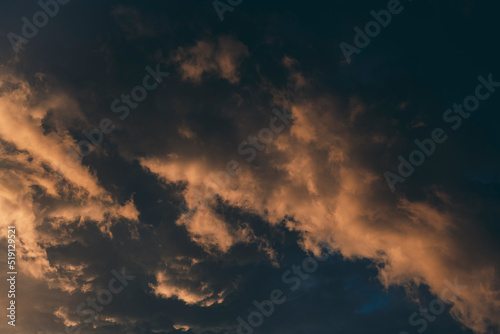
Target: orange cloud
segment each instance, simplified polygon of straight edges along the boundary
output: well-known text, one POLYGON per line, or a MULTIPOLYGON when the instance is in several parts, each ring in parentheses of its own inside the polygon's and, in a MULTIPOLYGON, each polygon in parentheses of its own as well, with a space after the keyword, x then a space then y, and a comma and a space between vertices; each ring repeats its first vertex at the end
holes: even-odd
MULTIPOLYGON (((50 286, 70 292, 84 287, 79 286, 76 278, 82 274, 82 268, 61 268, 68 272, 72 272, 75 279, 66 279, 59 276, 59 269, 49 263, 45 249, 47 245, 54 246, 71 241, 44 234, 37 228, 48 221, 61 227, 77 220, 85 223, 94 220, 103 233, 111 236, 110 228, 116 218, 127 218, 133 226, 139 214, 131 200, 123 205, 115 203, 108 192, 102 187, 94 174, 77 160, 68 159, 68 154, 64 147, 75 147, 75 143, 69 135, 68 128, 73 121, 85 122, 85 118, 77 103, 61 91, 51 94, 33 89, 28 82, 11 73, 7 72, 0 76, 0 156, 0 227, 4 228, 8 225, 15 225, 18 235, 18 260, 23 268, 23 273, 36 279, 48 280, 50 286), (55 113, 52 131, 46 131, 42 125, 51 113, 55 113), (51 205, 43 205, 35 198, 42 195, 51 201, 51 205)), ((43 76, 37 76, 39 80, 43 80, 43 76)))
MULTIPOLYGON (((353 122, 364 117, 364 105, 352 99, 346 112, 337 99, 330 96, 311 97, 307 90, 308 85, 299 81, 302 76, 295 75, 290 78, 300 83, 290 84, 295 94, 292 102, 284 98, 288 94, 278 90, 274 92, 276 104, 287 106, 296 117, 288 132, 280 134, 261 154, 261 161, 266 161, 257 168, 248 166, 225 187, 214 187, 209 175, 222 170, 225 162, 211 152, 200 151, 191 157, 180 150, 168 156, 150 157, 141 160, 142 165, 168 182, 188 182, 184 194, 188 206, 196 211, 198 219, 186 224, 182 215, 178 223, 186 225, 195 241, 228 249, 234 241, 221 218, 215 215, 210 205, 214 191, 225 203, 259 215, 271 224, 287 221, 288 228, 302 233, 304 250, 319 252, 318 242, 325 242, 329 237, 346 259, 368 258, 378 265, 380 281, 386 286, 401 285, 409 289, 415 284, 427 284, 435 295, 446 287, 444 282, 456 280, 468 287, 455 302, 450 313, 460 322, 477 332, 486 332, 489 324, 500 325, 500 282, 497 274, 498 264, 488 256, 483 256, 476 246, 465 241, 464 234, 473 239, 474 231, 472 224, 459 214, 455 206, 444 192, 433 192, 440 202, 439 207, 426 201, 411 201, 405 198, 395 198, 389 195, 380 175, 360 159, 357 153, 368 138, 354 131, 353 122), (194 189, 200 190, 195 200, 194 189)), ((294 63, 287 58, 284 62, 289 67, 294 63)))

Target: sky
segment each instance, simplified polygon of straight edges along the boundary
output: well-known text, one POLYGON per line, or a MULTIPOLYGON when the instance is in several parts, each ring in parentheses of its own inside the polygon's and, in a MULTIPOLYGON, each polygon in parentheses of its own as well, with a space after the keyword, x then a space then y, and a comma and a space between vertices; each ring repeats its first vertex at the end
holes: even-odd
POLYGON ((102 0, 0 0, 0 285, 1 333, 26 334, 174 334, 283 334, 300 333, 487 334, 500 332, 500 154, 500 50, 497 46, 499 3, 479 0, 333 0, 328 2, 223 0, 148 1, 102 0))

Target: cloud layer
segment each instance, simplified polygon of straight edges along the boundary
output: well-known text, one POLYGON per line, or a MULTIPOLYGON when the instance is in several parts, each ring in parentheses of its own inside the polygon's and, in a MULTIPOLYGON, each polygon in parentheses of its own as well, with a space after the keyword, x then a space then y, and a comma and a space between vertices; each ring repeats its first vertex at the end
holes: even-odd
POLYGON ((183 194, 190 211, 180 217, 177 223, 185 225, 195 241, 209 247, 214 246, 223 251, 250 236, 248 232, 240 231, 237 238, 217 215, 218 202, 256 214, 273 225, 285 221, 288 228, 302 234, 304 250, 317 253, 326 236, 330 236, 346 259, 367 258, 377 265, 380 280, 385 286, 400 285, 407 288, 409 293, 418 285, 425 283, 436 296, 446 287, 445 281, 457 281, 468 287, 452 306, 451 314, 460 322, 477 332, 487 332, 491 325, 498 326, 500 321, 497 311, 500 302, 497 258, 491 257, 487 247, 478 247, 474 241, 479 235, 473 224, 474 216, 465 216, 460 207, 445 191, 434 188, 427 189, 428 197, 420 200, 410 200, 402 196, 396 198, 391 196, 384 181, 373 165, 367 164, 361 152, 385 145, 384 133, 360 133, 355 125, 356 119, 362 118, 368 107, 344 98, 312 93, 306 84, 296 85, 294 79, 304 75, 292 69, 290 75, 292 91, 274 90, 274 103, 290 109, 295 118, 288 131, 281 134, 258 155, 259 167, 244 165, 242 174, 232 178, 227 186, 217 186, 210 175, 224 170, 224 156, 219 157, 201 147, 187 155, 181 150, 163 156, 149 157, 142 160, 141 164, 167 182, 187 182, 187 187, 183 194), (284 96, 293 96, 293 101, 286 100, 284 96))

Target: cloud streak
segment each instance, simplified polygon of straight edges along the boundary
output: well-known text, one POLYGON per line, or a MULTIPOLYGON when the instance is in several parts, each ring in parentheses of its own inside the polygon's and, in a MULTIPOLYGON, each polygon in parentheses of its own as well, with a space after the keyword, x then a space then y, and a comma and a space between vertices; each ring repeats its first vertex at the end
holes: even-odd
MULTIPOLYGON (((258 215, 273 225, 284 221, 289 229, 299 232, 303 239, 303 249, 319 253, 319 240, 330 235, 345 259, 369 258, 377 267, 379 280, 387 287, 395 285, 404 286, 410 293, 415 286, 426 284, 435 295, 445 288, 443 281, 454 276, 469 287, 453 304, 450 312, 460 322, 477 332, 487 332, 491 325, 498 326, 500 322, 497 311, 500 301, 497 263, 488 253, 466 240, 465 235, 478 236, 479 231, 474 228, 472 216, 465 218, 460 212, 459 205, 444 191, 429 188, 428 199, 410 200, 403 196, 396 198, 389 196, 383 180, 376 172, 375 168, 358 157, 364 145, 379 145, 378 141, 370 141, 371 134, 360 134, 352 123, 353 117, 362 118, 359 103, 345 109, 340 98, 327 95, 318 96, 307 89, 295 89, 291 92, 274 90, 275 102, 288 104, 295 119, 288 132, 275 140, 263 154, 258 168, 246 169, 226 187, 215 189, 221 202, 258 215), (293 94, 293 101, 282 99, 293 94)), ((178 223, 187 225, 192 238, 226 250, 234 243, 223 223, 216 215, 217 204, 200 190, 210 186, 209 175, 217 172, 218 157, 201 149, 189 157, 179 151, 169 156, 150 157, 142 161, 143 165, 167 182, 187 182, 184 194, 187 205, 196 212, 192 223, 184 223, 182 215, 178 223), (196 187, 211 205, 201 207, 192 193, 196 187)))

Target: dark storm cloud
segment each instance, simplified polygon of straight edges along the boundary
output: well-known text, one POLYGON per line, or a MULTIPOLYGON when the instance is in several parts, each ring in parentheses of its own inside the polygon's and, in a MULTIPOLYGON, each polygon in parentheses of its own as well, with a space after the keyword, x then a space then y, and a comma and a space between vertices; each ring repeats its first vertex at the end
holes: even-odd
MULTIPOLYGON (((466 124, 393 195, 381 176, 387 168, 397 166, 397 155, 413 150, 412 142, 440 124, 443 111, 467 95, 479 74, 500 73, 493 41, 496 25, 496 5, 469 1, 415 1, 347 67, 338 43, 353 36, 353 27, 365 23, 372 9, 383 8, 387 1, 332 2, 307 5, 299 2, 243 2, 221 22, 210 1, 72 1, 67 4, 16 56, 7 38, 0 40, 0 58, 13 77, 2 78, 2 92, 1 161, 2 203, 2 220, 24 220, 20 228, 28 246, 25 276, 19 281, 24 290, 19 313, 29 315, 20 332, 62 332, 65 324, 80 323, 84 318, 76 313, 76 307, 109 283, 113 269, 125 268, 137 277, 101 312, 97 328, 82 327, 82 333, 236 333, 237 318, 253 312, 252 300, 266 300, 273 289, 283 287, 281 273, 316 249, 319 235, 341 235, 342 254, 324 265, 270 317, 258 331, 270 333, 341 331, 355 333, 416 332, 407 319, 420 306, 408 300, 401 284, 425 306, 439 290, 442 276, 475 271, 468 284, 485 283, 485 290, 471 289, 455 309, 492 318, 498 301, 498 227, 498 174, 498 97, 491 98, 466 124), (146 66, 154 67, 158 62, 168 63, 164 70, 173 73, 122 121, 111 111, 111 102, 143 81, 146 66), (181 206, 196 207, 190 191, 206 185, 208 173, 222 171, 230 159, 240 162, 243 174, 196 211, 200 220, 183 221, 181 206), (96 128, 103 117, 110 118, 117 129, 74 169, 61 169, 59 178, 53 173, 66 154, 62 147, 85 138, 81 131, 96 128), (249 163, 238 152, 238 145, 268 125, 274 108, 288 107, 298 118, 249 163), (337 229, 325 219, 334 209, 345 227, 337 229), (411 280, 431 286, 416 293, 411 280), (29 101, 18 99, 29 91, 38 98, 29 101), (411 260, 400 262, 398 249, 411 260), (398 232, 406 228, 410 231, 404 238, 398 232), (9 111, 18 106, 16 117, 9 111)), ((6 1, 0 19, 1 35, 21 29, 21 18, 39 9, 34 1, 6 1)), ((425 332, 466 333, 454 319, 479 330, 486 329, 480 318, 446 311, 425 332)))

